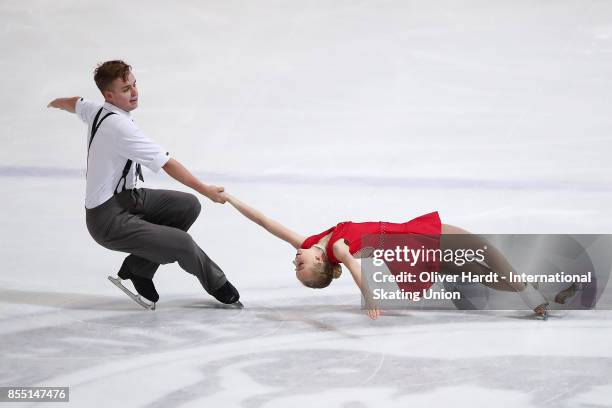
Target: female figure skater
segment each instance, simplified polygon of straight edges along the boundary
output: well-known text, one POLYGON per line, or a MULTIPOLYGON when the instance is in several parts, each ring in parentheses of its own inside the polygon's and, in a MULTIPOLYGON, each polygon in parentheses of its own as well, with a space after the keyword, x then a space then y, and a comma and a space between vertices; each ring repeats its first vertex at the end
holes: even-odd
MULTIPOLYGON (((437 212, 430 213, 401 224, 382 222, 369 222, 363 223, 343 222, 321 233, 305 237, 291 230, 227 193, 223 193, 229 203, 247 218, 259 225, 275 236, 290 244, 297 250, 294 260, 296 276, 301 283, 310 288, 325 288, 342 273, 340 263, 346 266, 365 299, 368 317, 375 319, 380 315, 380 310, 374 302, 362 278, 361 265, 357 259, 369 256, 367 248, 362 248, 363 237, 376 235, 382 238, 386 235, 403 234, 425 234, 430 237, 439 237, 439 250, 449 249, 475 250, 486 248, 484 260, 485 265, 475 262, 467 263, 460 268, 454 262, 440 262, 440 274, 459 274, 463 270, 475 271, 477 275, 485 276, 492 271, 505 278, 496 283, 482 283, 494 289, 518 292, 529 307, 538 315, 546 319, 548 302, 531 284, 510 282, 509 274, 513 269, 501 252, 491 245, 485 240, 458 227, 441 223, 437 212)), ((429 287, 420 282, 419 290, 429 287)))

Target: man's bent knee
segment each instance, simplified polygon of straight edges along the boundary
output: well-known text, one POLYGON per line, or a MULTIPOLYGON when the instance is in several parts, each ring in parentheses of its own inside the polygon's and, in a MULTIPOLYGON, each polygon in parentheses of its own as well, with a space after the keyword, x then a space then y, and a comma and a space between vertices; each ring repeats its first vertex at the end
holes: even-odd
POLYGON ((193 207, 194 218, 197 218, 199 215, 201 211, 201 204, 198 198, 194 195, 192 195, 193 199, 193 207))
POLYGON ((199 199, 195 195, 188 193, 184 201, 185 203, 185 214, 187 214, 190 216, 188 218, 194 221, 199 215, 201 211, 201 205, 199 199))

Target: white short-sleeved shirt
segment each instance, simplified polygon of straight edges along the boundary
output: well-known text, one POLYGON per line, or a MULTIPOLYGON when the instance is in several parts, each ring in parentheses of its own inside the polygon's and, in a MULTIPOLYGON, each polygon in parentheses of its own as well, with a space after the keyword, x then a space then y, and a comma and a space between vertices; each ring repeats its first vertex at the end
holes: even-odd
MULTIPOLYGON (((87 172, 85 207, 90 209, 98 206, 112 197, 118 184, 125 166, 128 159, 132 160, 133 164, 126 178, 126 189, 135 188, 137 183, 136 162, 157 173, 170 159, 169 153, 143 133, 134 122, 129 112, 123 110, 107 102, 103 104, 81 99, 76 102, 76 113, 88 126, 87 138, 85 146, 87 146, 91 137, 92 125, 95 117, 100 108, 104 108, 97 121, 110 112, 116 113, 106 118, 99 127, 91 145, 89 152, 87 172)), ((123 188, 122 181, 117 192, 123 188)))

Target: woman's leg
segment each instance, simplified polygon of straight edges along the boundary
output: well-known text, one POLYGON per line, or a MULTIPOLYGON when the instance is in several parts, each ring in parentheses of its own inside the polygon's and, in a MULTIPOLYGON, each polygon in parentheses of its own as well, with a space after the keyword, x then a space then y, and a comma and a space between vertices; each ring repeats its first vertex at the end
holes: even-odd
POLYGON ((463 229, 458 227, 446 224, 442 224, 440 243, 440 250, 450 249, 453 250, 462 249, 481 250, 485 248, 484 255, 484 261, 490 269, 498 275, 499 279, 503 280, 507 283, 507 287, 519 293, 527 304, 539 315, 545 316, 548 303, 544 297, 531 285, 520 282, 510 282, 510 272, 515 272, 515 270, 502 253, 497 248, 481 237, 463 229))

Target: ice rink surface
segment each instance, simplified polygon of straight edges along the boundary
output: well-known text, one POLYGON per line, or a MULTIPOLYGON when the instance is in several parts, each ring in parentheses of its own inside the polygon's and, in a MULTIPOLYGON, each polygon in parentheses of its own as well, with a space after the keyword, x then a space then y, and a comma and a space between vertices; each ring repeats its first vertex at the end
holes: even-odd
MULTIPOLYGON (((73 115, 44 108, 53 97, 78 95, 100 101, 91 73, 97 62, 121 57, 133 65, 140 90, 140 108, 133 113, 140 127, 206 182, 221 184, 238 197, 307 236, 345 220, 401 222, 437 209, 443 221, 479 233, 612 233, 612 132, 612 3, 605 1, 314 1, 102 2, 5 0, 0 3, 1 56, 0 172, 2 217, 0 291, 0 386, 70 386, 70 404, 75 407, 400 407, 435 406, 470 407, 612 407, 612 313, 609 293, 595 310, 553 311, 549 322, 537 321, 526 311, 484 312, 457 311, 451 303, 437 310, 392 311, 373 322, 360 310, 360 297, 348 273, 323 291, 304 289, 292 274, 292 249, 238 215, 229 205, 212 204, 202 196, 203 212, 190 232, 203 249, 220 264, 241 293, 244 309, 224 307, 202 291, 197 280, 174 264, 162 266, 154 279, 161 296, 156 311, 143 311, 105 279, 120 266, 123 255, 105 250, 89 238, 84 221, 85 126, 73 115)), ((146 187, 187 190, 163 175, 145 172, 146 187)), ((16 403, 16 407, 57 405, 38 404, 16 403)))

